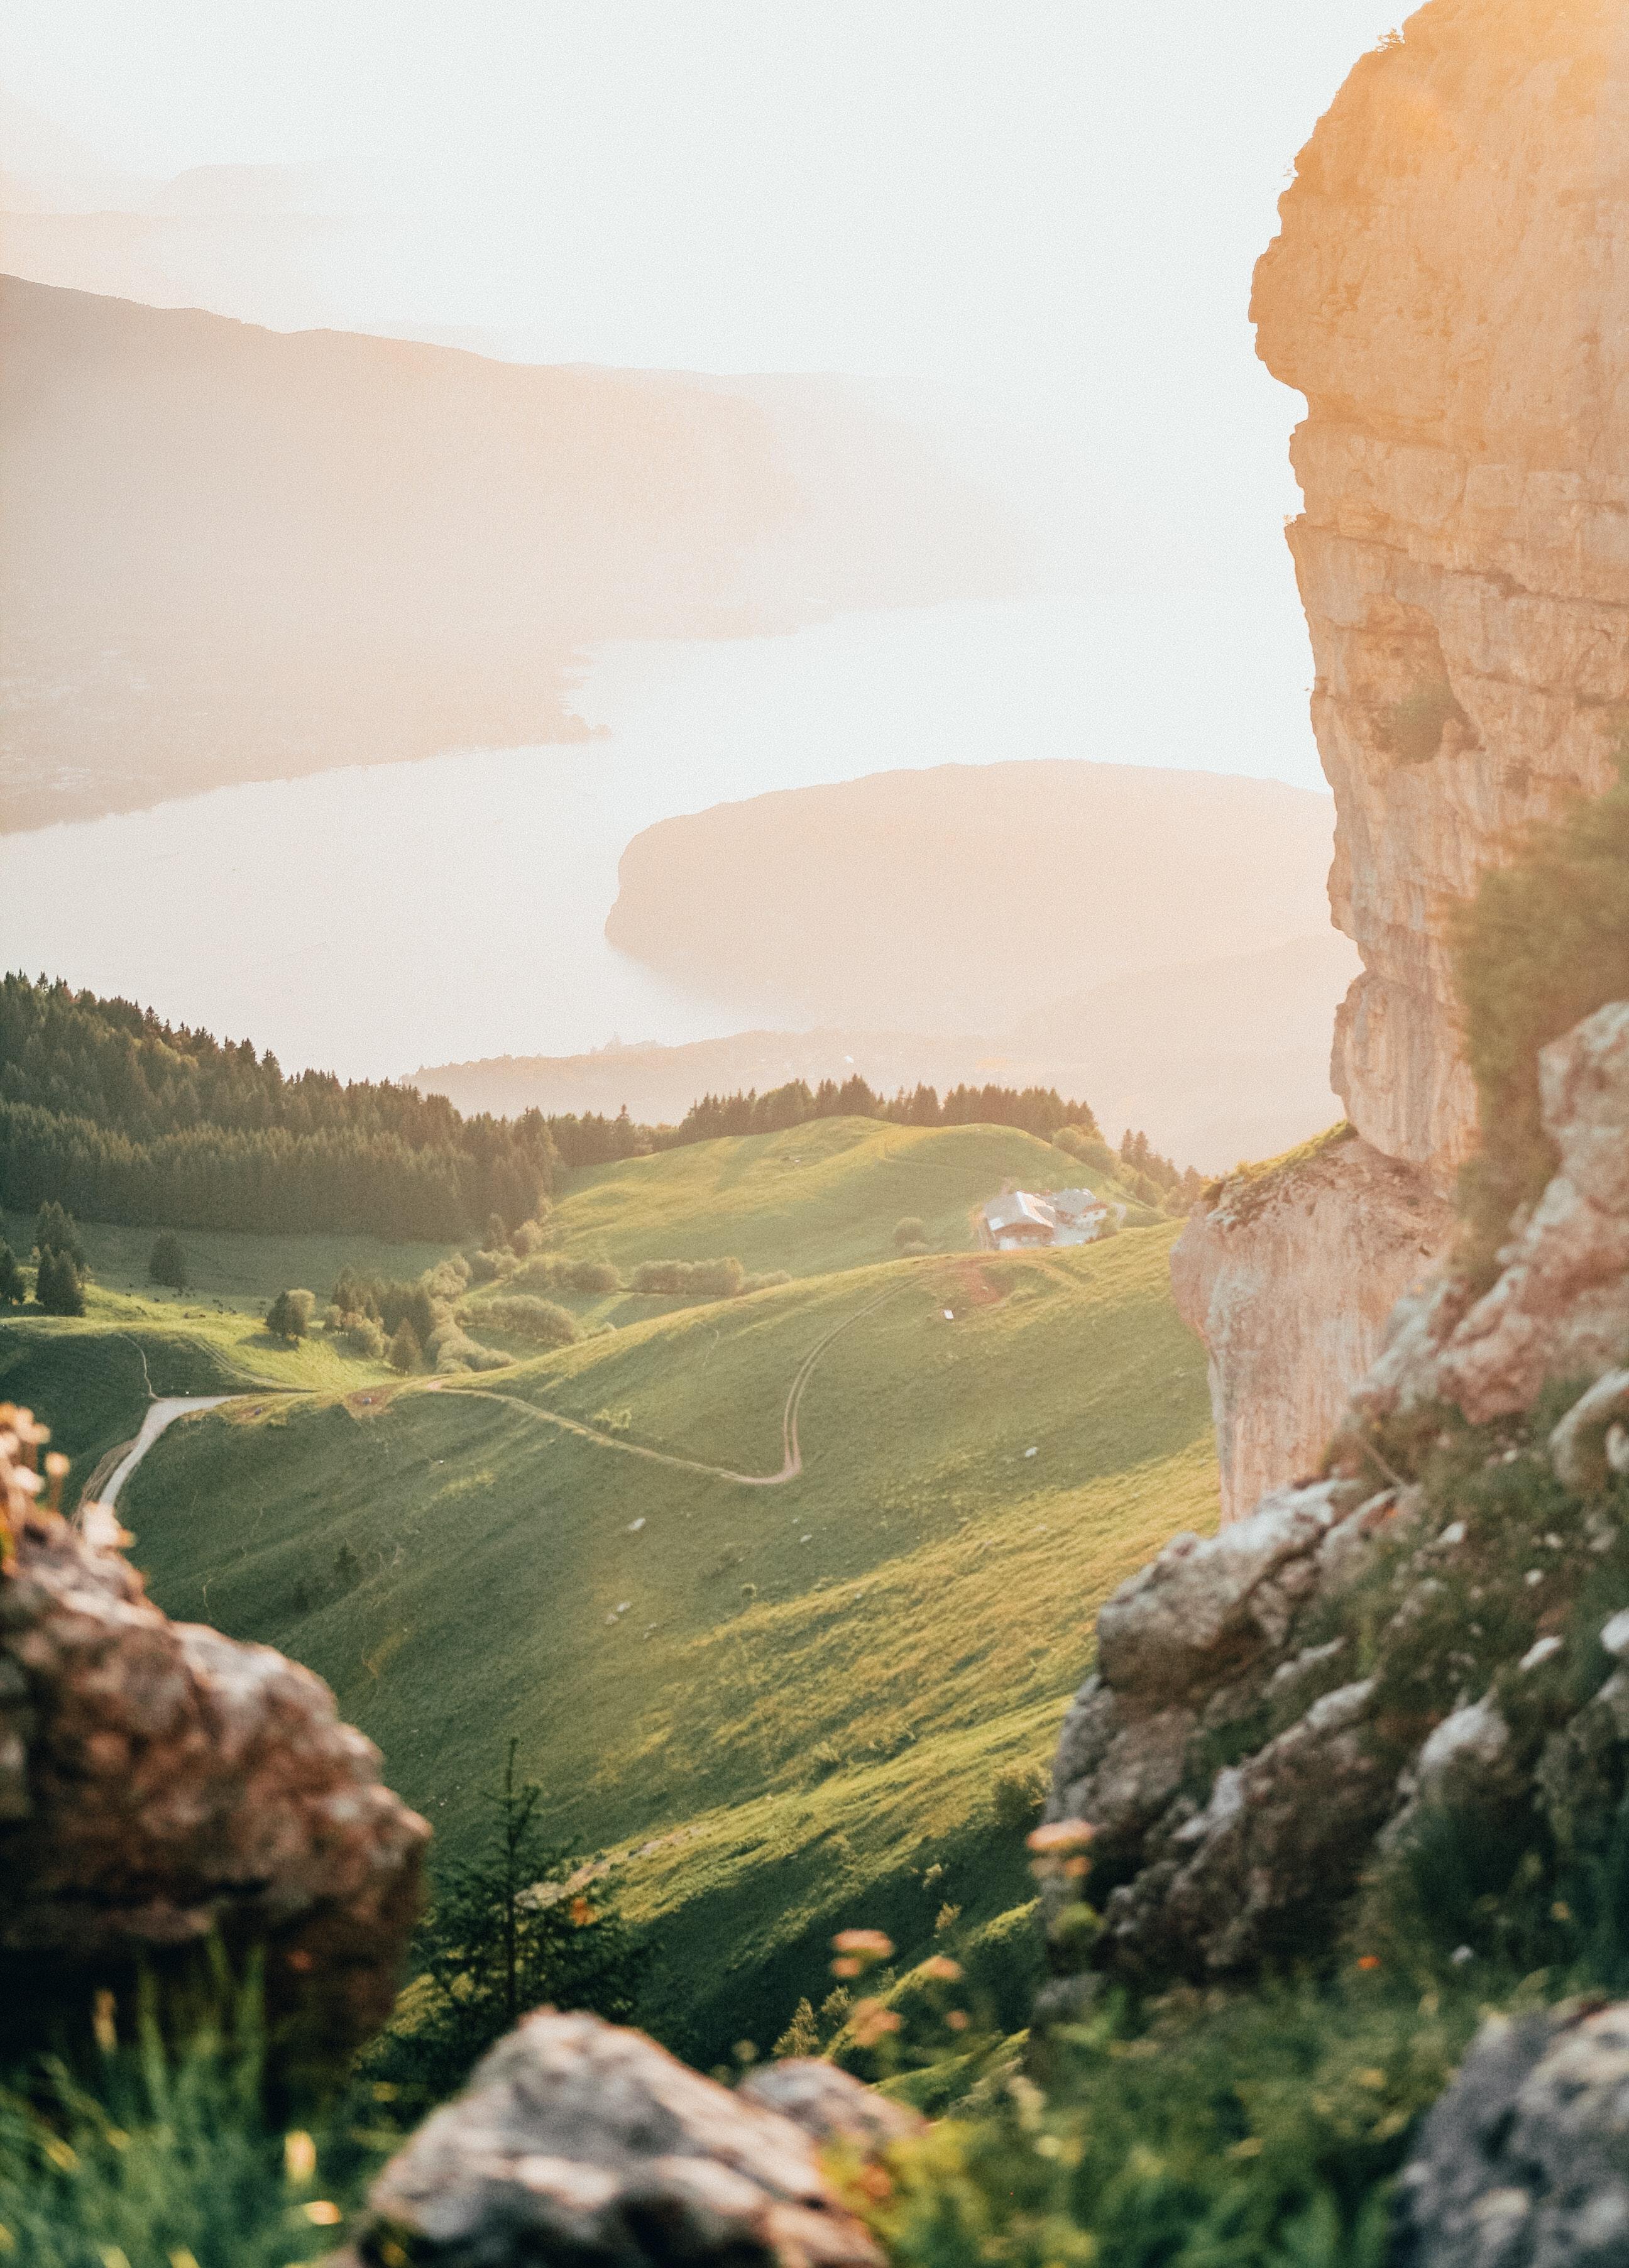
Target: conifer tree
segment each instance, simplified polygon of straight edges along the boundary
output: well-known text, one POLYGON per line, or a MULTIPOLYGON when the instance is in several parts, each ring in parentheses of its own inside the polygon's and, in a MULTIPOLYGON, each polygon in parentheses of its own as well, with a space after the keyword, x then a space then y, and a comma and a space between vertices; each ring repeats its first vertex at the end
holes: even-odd
POLYGON ((153 1283, 181 1292, 186 1291, 189 1278, 189 1269, 184 1249, 174 1232, 166 1230, 159 1234, 150 1255, 147 1275, 153 1283))
POLYGON ((85 1256, 72 1217, 55 1201, 48 1200, 41 1205, 36 1219, 34 1238, 35 1249, 41 1256, 48 1249, 65 1254, 79 1270, 85 1266, 85 1256))
POLYGON ((26 1297, 26 1285, 20 1268, 8 1243, 0 1238, 0 1305, 18 1305, 26 1297))
POLYGON ((440 1868, 416 1953, 423 1999, 410 2034, 387 2040, 381 2058, 391 2078, 431 2100, 442 2098, 461 2080, 475 2060, 527 2013, 545 2003, 564 2010, 586 2008, 620 2022, 632 2015, 643 1960, 625 1926, 597 1886, 572 1888, 579 1857, 550 1844, 538 1815, 543 1791, 534 1783, 515 1780, 516 1741, 510 1741, 502 1784, 486 1793, 491 1827, 470 1859, 448 1861, 440 1868))
POLYGON ((37 1272, 35 1295, 37 1303, 45 1313, 64 1316, 80 1316, 85 1313, 85 1305, 79 1272, 70 1253, 48 1247, 41 1254, 37 1272))
POLYGON ((417 1369, 422 1362, 422 1348, 410 1322, 404 1317, 390 1344, 387 1359, 393 1368, 404 1374, 417 1369))

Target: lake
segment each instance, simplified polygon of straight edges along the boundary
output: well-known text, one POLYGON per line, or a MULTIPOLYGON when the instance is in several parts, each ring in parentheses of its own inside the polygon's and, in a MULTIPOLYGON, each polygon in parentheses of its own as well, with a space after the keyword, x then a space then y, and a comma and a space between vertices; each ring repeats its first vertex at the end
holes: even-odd
POLYGON ((1268 616, 1221 592, 1179 591, 950 606, 842 618, 784 637, 610 646, 595 655, 574 705, 608 737, 586 744, 471 752, 219 791, 130 814, 0 838, 5 964, 152 1004, 162 1015, 274 1048, 286 1069, 317 1064, 350 1076, 400 1075, 424 1063, 505 1053, 571 1053, 621 1039, 684 1042, 741 1027, 730 1002, 678 991, 610 948, 601 934, 623 845, 654 820, 763 792, 940 763, 1061 757, 1242 772, 1322 786, 1306 716, 1307 644, 1294 602, 1268 616))

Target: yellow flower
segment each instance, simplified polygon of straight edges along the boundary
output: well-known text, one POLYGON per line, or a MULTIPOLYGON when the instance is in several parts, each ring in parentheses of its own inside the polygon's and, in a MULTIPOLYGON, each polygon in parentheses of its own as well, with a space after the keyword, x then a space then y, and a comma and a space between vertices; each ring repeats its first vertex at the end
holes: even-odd
POLYGON ((284 2134, 284 2161, 287 2178, 297 2185, 303 2185, 311 2180, 316 2169, 316 2151, 313 2140, 309 2132, 295 2130, 284 2134))

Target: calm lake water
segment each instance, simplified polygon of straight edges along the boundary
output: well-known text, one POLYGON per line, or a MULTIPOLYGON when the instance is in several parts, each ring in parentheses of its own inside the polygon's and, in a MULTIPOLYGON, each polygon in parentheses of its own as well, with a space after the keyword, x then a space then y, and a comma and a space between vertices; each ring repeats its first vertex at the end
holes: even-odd
POLYGON ((609 647, 597 656, 575 705, 609 737, 587 744, 464 754, 217 792, 141 813, 0 838, 4 963, 152 1003, 166 1016, 274 1047, 286 1068, 317 1064, 351 1076, 401 1074, 425 1063, 506 1053, 569 1053, 622 1040, 689 1041, 742 1027, 730 1003, 675 991, 608 947, 601 933, 624 844, 655 819, 763 792, 941 763, 1064 757, 1249 773, 1322 786, 1306 718, 1307 647, 1292 605, 1267 622, 1216 593, 1058 599, 852 616, 778 639, 609 647))

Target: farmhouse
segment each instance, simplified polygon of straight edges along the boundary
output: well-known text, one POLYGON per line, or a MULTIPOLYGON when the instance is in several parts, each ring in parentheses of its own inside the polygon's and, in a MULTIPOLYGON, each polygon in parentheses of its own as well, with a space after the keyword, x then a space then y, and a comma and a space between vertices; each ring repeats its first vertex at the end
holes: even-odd
POLYGON ((1042 1196, 1020 1190, 1007 1193, 985 1204, 981 1215, 981 1240, 988 1249, 1005 1250, 1079 1245, 1092 1241, 1102 1233, 1109 1218, 1109 1209, 1087 1189, 1072 1189, 1042 1196))

